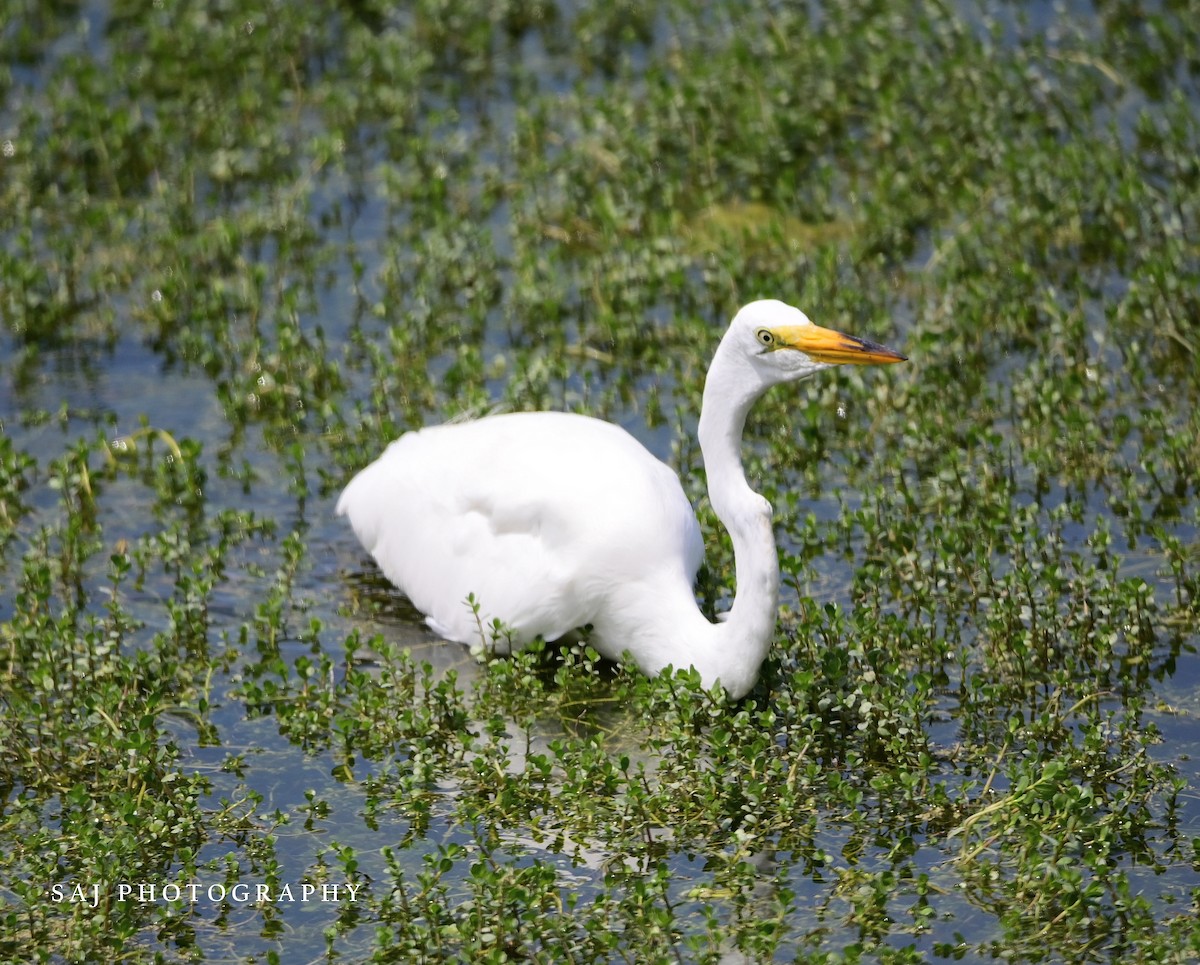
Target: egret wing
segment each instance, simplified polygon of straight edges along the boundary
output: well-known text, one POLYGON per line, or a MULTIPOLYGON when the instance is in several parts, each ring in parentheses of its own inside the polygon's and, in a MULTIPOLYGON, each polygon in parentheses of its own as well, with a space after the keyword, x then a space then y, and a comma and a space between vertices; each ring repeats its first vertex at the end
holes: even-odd
POLYGON ((351 481, 338 504, 338 512, 348 516, 359 539, 389 579, 406 594, 441 635, 465 643, 481 643, 493 618, 502 620, 518 646, 539 635, 552 639, 590 622, 615 585, 638 577, 639 571, 683 565, 690 581, 699 565, 703 549, 695 519, 675 475, 620 428, 589 418, 556 413, 496 415, 479 421, 429 428, 405 435, 351 481), (479 605, 477 614, 466 601, 470 594, 479 605))

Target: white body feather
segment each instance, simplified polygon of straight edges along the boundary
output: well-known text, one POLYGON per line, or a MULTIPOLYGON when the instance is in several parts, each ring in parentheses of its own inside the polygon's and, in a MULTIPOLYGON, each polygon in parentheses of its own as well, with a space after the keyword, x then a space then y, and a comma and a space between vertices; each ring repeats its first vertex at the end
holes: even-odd
MULTIPOLYGON (((406 594, 439 634, 464 644, 481 643, 480 619, 485 627, 498 617, 512 632, 518 647, 540 635, 549 641, 597 620, 621 603, 621 588, 635 581, 657 596, 690 593, 704 551, 698 524, 675 474, 620 427, 581 415, 553 412, 498 414, 476 421, 426 428, 404 435, 351 481, 338 501, 337 512, 348 516, 357 537, 387 577, 406 594), (470 594, 479 604, 478 618, 466 601, 470 594)), ((630 642, 592 640, 603 654, 616 660, 630 642)))

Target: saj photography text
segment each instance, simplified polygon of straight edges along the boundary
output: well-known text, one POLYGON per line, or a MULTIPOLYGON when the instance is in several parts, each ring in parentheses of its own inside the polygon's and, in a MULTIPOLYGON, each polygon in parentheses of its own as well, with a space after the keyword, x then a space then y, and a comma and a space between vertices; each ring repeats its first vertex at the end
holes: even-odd
POLYGON ((275 903, 336 903, 357 901, 364 885, 347 883, 286 883, 278 884, 256 883, 140 882, 60 882, 50 885, 47 891, 48 899, 55 904, 78 904, 96 907, 113 901, 140 904, 165 904, 210 902, 214 904, 260 905, 275 903))

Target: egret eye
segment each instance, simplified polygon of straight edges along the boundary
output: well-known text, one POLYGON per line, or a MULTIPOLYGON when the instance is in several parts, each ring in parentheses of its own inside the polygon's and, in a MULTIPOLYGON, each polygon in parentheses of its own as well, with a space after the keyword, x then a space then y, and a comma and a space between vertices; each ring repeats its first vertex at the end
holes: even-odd
POLYGON ((756 333, 756 337, 760 344, 769 348, 773 346, 775 341, 772 332, 766 329, 759 329, 756 333))

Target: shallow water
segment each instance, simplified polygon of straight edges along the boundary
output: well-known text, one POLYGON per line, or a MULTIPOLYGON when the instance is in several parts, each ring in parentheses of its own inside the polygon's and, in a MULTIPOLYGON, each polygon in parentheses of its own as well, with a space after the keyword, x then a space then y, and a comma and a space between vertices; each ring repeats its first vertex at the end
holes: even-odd
MULTIPOLYGON (((108 555, 166 526, 146 484, 125 473, 103 479, 102 438, 115 447, 148 425, 203 445, 205 511, 250 511, 276 526, 229 551, 224 575, 207 599, 207 646, 216 663, 207 721, 220 744, 208 743, 188 716, 171 717, 167 730, 183 751, 182 769, 210 777, 206 808, 260 794, 246 839, 271 831, 273 873, 282 883, 304 881, 333 843, 354 848, 362 874, 382 893, 392 880, 385 853, 413 829, 398 807, 375 807, 361 781, 366 761, 346 780, 344 747, 311 745, 285 732, 284 715, 242 697, 247 675, 270 679, 274 646, 284 671, 325 655, 338 675, 348 673, 347 639, 359 634, 353 669, 382 674, 369 642, 378 635, 468 692, 486 683, 486 669, 464 649, 438 640, 384 582, 333 510, 340 484, 385 441, 362 427, 385 417, 372 393, 377 376, 354 341, 380 346, 407 323, 428 322, 432 351, 387 373, 390 391, 419 400, 385 414, 403 424, 509 402, 517 368, 532 359, 567 370, 531 388, 524 400, 595 411, 624 425, 657 456, 697 469, 692 446, 678 447, 695 425, 694 389, 678 379, 708 348, 665 367, 636 360, 614 367, 594 361, 603 354, 618 358, 624 332, 606 336, 592 312, 572 313, 607 286, 582 276, 565 285, 566 323, 552 330, 511 317, 514 301, 485 309, 474 332, 436 312, 474 311, 455 298, 430 309, 412 277, 429 266, 396 253, 395 237, 433 246, 462 238, 437 220, 411 222, 392 198, 412 185, 380 185, 412 161, 379 131, 357 157, 366 176, 335 174, 312 180, 298 222, 315 234, 320 263, 305 280, 284 272, 260 303, 263 357, 283 344, 278 324, 294 316, 308 336, 319 326, 346 390, 330 393, 344 412, 361 405, 362 420, 314 416, 294 422, 302 470, 278 439, 285 422, 268 414, 282 365, 258 378, 265 358, 235 357, 238 341, 220 342, 213 359, 177 358, 154 346, 154 311, 173 310, 167 344, 205 312, 180 305, 155 268, 106 301, 113 338, 64 320, 60 342, 9 332, 0 385, 0 431, 39 466, 22 499, 32 506, 0 568, 0 619, 12 620, 21 559, 39 531, 61 517, 61 495, 49 486, 46 466, 79 439, 91 440, 103 549, 85 567, 93 611, 101 613, 108 555), (305 549, 290 580, 281 633, 269 644, 260 613, 284 560, 283 538, 301 533, 305 549), (592 358, 530 356, 528 345, 553 351, 558 339, 595 350, 592 358), (327 435, 346 431, 346 461, 327 435), (649 418, 647 400, 653 391, 665 418, 649 418), (479 354, 482 376, 470 372, 471 351, 479 354), (243 770, 226 766, 231 755, 244 755, 243 770), (300 308, 283 309, 296 290, 300 308), (453 329, 444 343, 439 322, 453 329)), ((829 867, 814 866, 811 851, 754 852, 758 878, 750 898, 714 892, 710 864, 740 847, 733 831, 703 852, 672 848, 669 825, 657 842, 670 875, 664 897, 682 934, 703 935, 708 914, 733 932, 739 919, 782 914, 791 930, 775 950, 775 960, 791 960, 815 947, 845 949, 869 930, 856 873, 896 872, 883 912, 897 920, 918 902, 916 876, 928 873, 937 891, 937 918, 918 931, 907 919, 890 931, 875 922, 883 943, 929 955, 961 934, 976 952, 1005 937, 997 918, 951 869, 961 842, 914 826, 911 853, 897 854, 899 833, 881 812, 874 841, 830 811, 813 816, 812 846, 830 855, 829 867)), ((1195 627, 1179 627, 1182 648, 1169 659, 1163 640, 1154 652, 1153 704, 1141 713, 1163 736, 1148 751, 1187 782, 1172 816, 1175 841, 1199 839, 1200 671, 1195 627)), ((262 909, 201 902, 193 910, 199 945, 214 957, 259 958, 283 947, 299 961, 320 958, 346 904, 312 902, 262 909)), ((514 157, 519 91, 482 83, 474 105, 430 93, 420 109, 437 115, 447 171, 482 169, 503 182, 521 173, 514 157)), ((541 861, 553 868, 562 891, 590 900, 648 873, 593 839, 557 841, 542 828, 505 828, 494 850, 515 868, 541 861)), ((470 893, 472 860, 481 856, 478 829, 462 825, 456 806, 462 787, 440 783, 428 826, 396 856, 410 882, 452 845, 466 853, 441 879, 457 897, 470 893)), ((1060 528, 1067 550, 1083 553, 1099 522, 1112 528, 1122 578, 1141 577, 1161 601, 1174 593, 1161 549, 1147 536, 1130 544, 1106 494, 1094 487, 1085 494, 1083 518, 1060 528)), ((113 54, 109 4, 89 3, 77 15, 86 29, 66 31, 42 52, 38 67, 15 66, 11 82, 37 94, 63 62, 77 55, 107 65, 113 54)), ((842 513, 879 503, 854 488, 857 470, 835 450, 823 461, 816 486, 805 469, 790 469, 778 488, 805 493, 799 508, 830 528, 842 513)), ((857 571, 870 548, 856 534, 845 552, 826 551, 781 602, 794 611, 808 600, 850 609, 857 571)), ((983 32, 998 18, 1004 44, 1053 27, 1060 18, 1085 35, 1096 30, 1091 4, 1029 5, 1027 28, 1009 5, 961 5, 966 23, 983 32)), ((175 576, 164 566, 122 593, 127 612, 142 623, 128 642, 146 650, 170 625, 175 576)), ((1195 884, 1195 866, 1182 859, 1159 869, 1122 853, 1131 891, 1182 911, 1195 884)), ((580 80, 572 59, 529 33, 516 52, 527 74, 547 76, 547 88, 566 97, 581 84, 604 88, 598 73, 580 80)), ((497 204, 473 238, 502 265, 495 280, 506 292, 534 282, 515 277, 511 221, 532 216, 505 201, 497 204)), ((816 408, 856 424, 870 417, 869 396, 850 390, 801 386, 787 402, 798 414, 816 408)), ((651 756, 642 744, 651 722, 631 720, 618 708, 594 715, 610 753, 651 756)), ((947 685, 927 727, 935 753, 951 757, 964 735, 960 697, 947 685)), ((199 862, 232 859, 243 882, 267 878, 244 842, 231 837, 206 841, 199 862)), ((529 732, 510 720, 513 743, 541 753, 572 730, 553 717, 529 732)), ((1128 138, 1131 117, 1152 100, 1131 88, 1096 110, 1128 138)), ((898 295, 893 333, 919 362, 924 320, 898 295)), ((219 176, 195 187, 199 217, 256 206, 255 195, 225 206, 219 176)), ((274 237, 235 244, 239 256, 272 272, 286 259, 274 237)), ((651 24, 652 43, 624 69, 640 76, 656 52, 678 43, 663 15, 651 24)), ((347 958, 371 954, 373 921, 340 931, 336 949, 347 958)), ((1020 352, 993 356, 988 382, 1016 380, 1031 359, 1020 352)), ((917 276, 940 249, 929 232, 894 272, 917 276)), ((1126 363, 1120 336, 1105 332, 1090 354, 1115 370, 1126 363)), ((1170 531, 1187 547, 1199 539, 1186 498, 1170 531)), ((648 329, 670 339, 672 307, 651 305, 648 329)), ((597 131, 562 130, 557 137, 595 139, 595 164, 608 163, 597 131)), ((479 251, 447 253, 441 271, 471 267, 479 251)), ((13 108, 0 109, 0 140, 19 133, 13 108)), ((1012 471, 1024 494, 1033 493, 1034 468, 1021 464, 1012 471)), ((1052 481, 1040 504, 1053 509, 1071 495, 1052 481)), ((1110 321, 1094 298, 1081 308, 1096 329, 1110 321)), ((751 452, 770 452, 769 425, 747 444, 751 452)), ((1109 276, 1105 298, 1114 302, 1124 296, 1119 273, 1109 276)), ((683 283, 699 285, 711 265, 679 272, 683 283)), ((611 288, 637 288, 645 279, 615 273, 611 288)), ((1131 435, 1120 458, 1137 466, 1139 441, 1131 435)), ((992 576, 1002 577, 1018 564, 1001 551, 992 576)), ((1015 421, 998 416, 991 428, 1018 437, 1015 421)), ((781 550, 795 554, 794 532, 781 528, 781 550)), ((229 327, 249 326, 248 313, 233 307, 229 327)), ((40 224, 38 246, 53 242, 56 228, 40 224)), ((1100 706, 1117 713, 1122 703, 1106 693, 1100 706)), ((960 226, 947 223, 941 238, 953 238, 960 226)), ((947 766, 950 783, 968 780, 947 766)), ((197 288, 229 281, 204 278, 197 288)))

